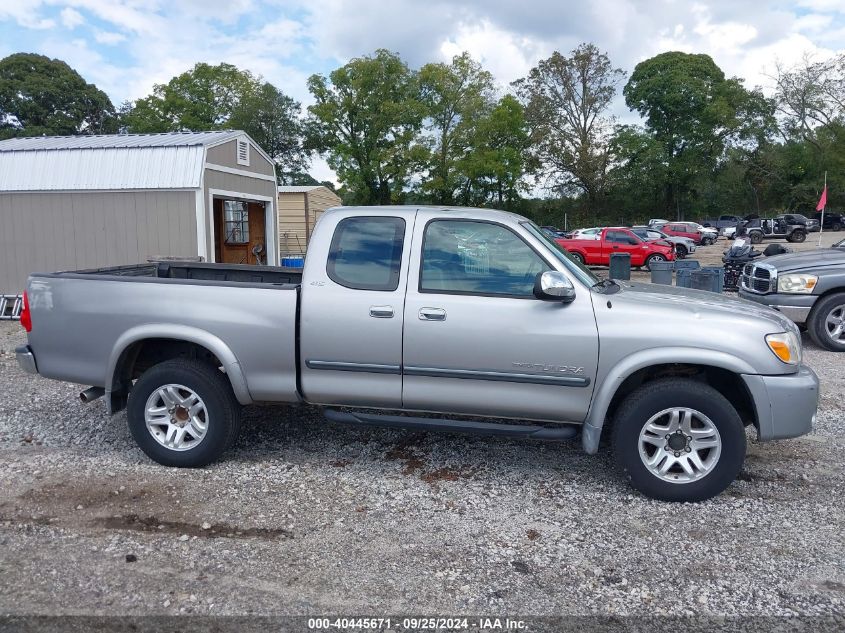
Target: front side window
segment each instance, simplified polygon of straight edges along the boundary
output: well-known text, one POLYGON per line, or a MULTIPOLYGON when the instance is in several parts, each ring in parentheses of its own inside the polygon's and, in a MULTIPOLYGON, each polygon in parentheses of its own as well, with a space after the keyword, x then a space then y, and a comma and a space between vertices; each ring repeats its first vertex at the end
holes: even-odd
POLYGON ((527 244, 509 229, 495 224, 470 221, 434 220, 427 225, 424 237, 419 292, 515 296, 520 297, 532 297, 536 274, 550 269, 544 260, 527 244))
POLYGON ((249 242, 249 215, 247 203, 238 201, 228 200, 223 201, 225 241, 226 244, 245 244, 249 242))
POLYGON ((361 290, 395 291, 398 286, 405 229, 405 221, 397 217, 353 217, 341 220, 336 227, 330 248, 327 265, 327 274, 332 281, 346 287, 361 290))
POLYGON ((637 239, 633 237, 633 235, 623 231, 608 231, 607 236, 607 241, 612 243, 616 243, 630 245, 637 243, 637 239))

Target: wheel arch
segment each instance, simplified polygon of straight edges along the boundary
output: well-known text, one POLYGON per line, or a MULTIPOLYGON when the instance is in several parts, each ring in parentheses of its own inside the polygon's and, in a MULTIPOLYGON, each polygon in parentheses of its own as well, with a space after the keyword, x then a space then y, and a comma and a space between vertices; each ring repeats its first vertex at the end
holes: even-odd
POLYGON ((698 348, 676 347, 646 350, 628 356, 611 370, 600 384, 593 396, 590 409, 583 425, 582 442, 584 450, 591 455, 597 453, 603 429, 614 410, 626 395, 642 384, 651 380, 671 376, 694 377, 710 384, 737 406, 744 421, 758 425, 758 421, 753 399, 740 375, 756 373, 755 369, 745 361, 728 353, 698 348))
POLYGON ((190 355, 204 356, 211 362, 222 368, 228 379, 238 402, 243 405, 250 404, 252 400, 243 371, 234 353, 220 338, 204 330, 187 326, 161 325, 152 324, 135 327, 123 333, 114 346, 108 362, 105 384, 109 413, 116 413, 125 407, 133 371, 139 358, 143 358, 144 353, 154 347, 158 361, 190 355))

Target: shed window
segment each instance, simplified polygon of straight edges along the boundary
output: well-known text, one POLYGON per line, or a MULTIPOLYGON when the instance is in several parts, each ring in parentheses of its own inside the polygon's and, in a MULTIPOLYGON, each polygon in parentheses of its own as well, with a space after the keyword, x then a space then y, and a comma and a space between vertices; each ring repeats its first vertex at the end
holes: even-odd
POLYGON ((224 200, 224 219, 225 241, 228 244, 245 244, 249 242, 249 231, 248 210, 247 203, 243 202, 228 200, 224 200))
POLYGON ((237 159, 237 163, 240 165, 249 166, 250 162, 250 151, 249 142, 245 139, 238 139, 236 145, 237 159))

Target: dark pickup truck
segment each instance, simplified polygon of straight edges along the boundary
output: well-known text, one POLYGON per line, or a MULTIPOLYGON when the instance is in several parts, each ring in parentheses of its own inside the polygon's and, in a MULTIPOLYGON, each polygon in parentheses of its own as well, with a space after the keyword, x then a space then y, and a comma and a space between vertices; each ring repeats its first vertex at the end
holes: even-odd
POLYGON ((845 352, 845 240, 841 240, 829 248, 769 257, 765 261, 749 263, 744 268, 739 293, 741 297, 775 308, 795 322, 806 327, 812 339, 820 346, 831 351, 845 352))

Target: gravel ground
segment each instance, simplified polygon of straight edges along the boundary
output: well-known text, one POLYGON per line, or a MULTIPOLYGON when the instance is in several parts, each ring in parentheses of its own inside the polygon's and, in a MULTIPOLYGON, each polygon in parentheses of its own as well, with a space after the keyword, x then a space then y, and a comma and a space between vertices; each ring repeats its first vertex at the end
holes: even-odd
MULTIPOLYGON (((108 417, 103 402, 83 406, 76 397, 80 387, 28 376, 17 368, 12 350, 25 339, 17 323, 0 322, 0 601, 0 614, 356 614, 361 615, 482 613, 556 615, 845 615, 845 542, 843 498, 845 491, 845 366, 842 356, 818 350, 806 337, 806 361, 822 376, 822 408, 812 436, 762 445, 750 438, 747 460, 739 480, 717 499, 697 505, 662 504, 637 495, 614 472, 609 454, 587 457, 576 443, 559 444, 342 427, 325 422, 314 408, 249 408, 239 441, 224 461, 202 470, 175 470, 154 465, 132 444, 123 415, 108 417)), ((723 243, 702 251, 721 254, 723 243)))

